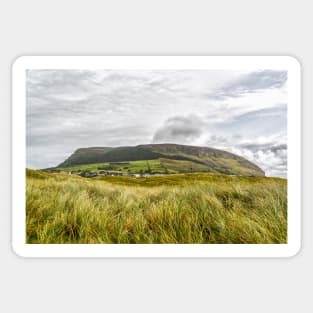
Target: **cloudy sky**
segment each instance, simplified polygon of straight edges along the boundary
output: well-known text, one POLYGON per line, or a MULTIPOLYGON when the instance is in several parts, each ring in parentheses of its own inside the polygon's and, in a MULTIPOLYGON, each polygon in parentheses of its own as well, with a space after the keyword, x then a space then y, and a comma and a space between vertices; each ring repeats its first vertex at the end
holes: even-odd
POLYGON ((223 149, 245 157, 260 166, 268 176, 277 176, 286 177, 287 173, 287 72, 270 70, 244 71, 210 70, 27 70, 27 168, 44 168, 54 166, 60 163, 78 148, 97 146, 120 146, 153 143, 175 143, 204 146, 223 149))

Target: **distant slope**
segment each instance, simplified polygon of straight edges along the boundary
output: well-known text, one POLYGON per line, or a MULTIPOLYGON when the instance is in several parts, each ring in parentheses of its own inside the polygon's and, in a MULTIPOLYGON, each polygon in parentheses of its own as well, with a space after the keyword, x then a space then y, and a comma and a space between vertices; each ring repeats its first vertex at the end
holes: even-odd
POLYGON ((85 164, 89 164, 98 163, 102 162, 103 156, 105 154, 115 148, 107 147, 91 147, 89 148, 82 148, 78 149, 67 159, 59 165, 57 166, 60 167, 67 167, 75 165, 85 164))
POLYGON ((225 151, 212 148, 172 144, 149 144, 143 145, 124 147, 100 147, 82 148, 75 151, 71 156, 58 166, 60 168, 67 168, 75 166, 90 164, 95 164, 109 162, 137 161, 146 160, 159 160, 165 172, 173 172, 177 173, 192 172, 204 172, 219 173, 231 175, 260 176, 266 175, 263 170, 253 163, 242 157, 225 151))
POLYGON ((162 155, 149 149, 145 149, 141 147, 137 146, 138 147, 121 147, 111 148, 107 147, 103 148, 82 148, 77 150, 66 160, 58 166, 63 168, 72 166, 77 165, 90 164, 108 162, 134 161, 139 160, 151 160, 160 158, 162 155))
POLYGON ((263 170, 259 167, 253 163, 242 157, 232 153, 222 150, 211 148, 185 145, 169 144, 151 144, 149 145, 144 145, 145 149, 148 149, 154 152, 160 153, 164 155, 171 156, 179 155, 181 157, 186 157, 186 159, 196 161, 194 162, 205 164, 209 167, 219 169, 231 169, 236 175, 236 167, 240 172, 244 171, 243 175, 247 175, 264 176, 265 174, 263 170))

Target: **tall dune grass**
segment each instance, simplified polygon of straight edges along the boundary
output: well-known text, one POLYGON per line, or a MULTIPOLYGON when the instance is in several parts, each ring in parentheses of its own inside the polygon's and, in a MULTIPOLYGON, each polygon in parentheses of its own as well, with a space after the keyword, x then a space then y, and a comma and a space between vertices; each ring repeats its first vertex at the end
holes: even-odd
POLYGON ((28 171, 26 199, 27 243, 165 243, 245 244, 258 243, 287 243, 287 183, 284 179, 232 177, 220 175, 195 174, 166 177, 149 178, 151 187, 142 180, 133 178, 129 180, 117 177, 112 180, 83 178, 73 175, 62 175, 28 171))

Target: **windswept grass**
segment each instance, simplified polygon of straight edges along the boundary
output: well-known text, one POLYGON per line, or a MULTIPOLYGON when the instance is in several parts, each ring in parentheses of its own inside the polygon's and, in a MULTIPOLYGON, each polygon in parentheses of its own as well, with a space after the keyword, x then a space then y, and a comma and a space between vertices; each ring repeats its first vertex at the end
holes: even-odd
POLYGON ((27 243, 207 243, 211 244, 228 243, 287 243, 287 181, 282 179, 247 177, 236 177, 219 175, 197 174, 165 176, 138 179, 125 177, 110 177, 89 179, 74 175, 49 174, 38 171, 27 171, 27 243))

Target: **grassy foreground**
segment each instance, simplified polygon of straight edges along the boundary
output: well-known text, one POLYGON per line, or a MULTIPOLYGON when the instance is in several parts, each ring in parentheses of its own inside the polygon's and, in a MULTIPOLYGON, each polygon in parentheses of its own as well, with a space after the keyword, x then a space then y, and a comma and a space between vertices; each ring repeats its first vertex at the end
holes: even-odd
POLYGON ((287 181, 283 179, 260 177, 243 177, 202 174, 185 174, 169 176, 142 178, 118 177, 84 178, 74 175, 50 174, 38 171, 27 170, 26 214, 27 230, 27 243, 210 243, 214 244, 269 243, 287 243, 287 181))

